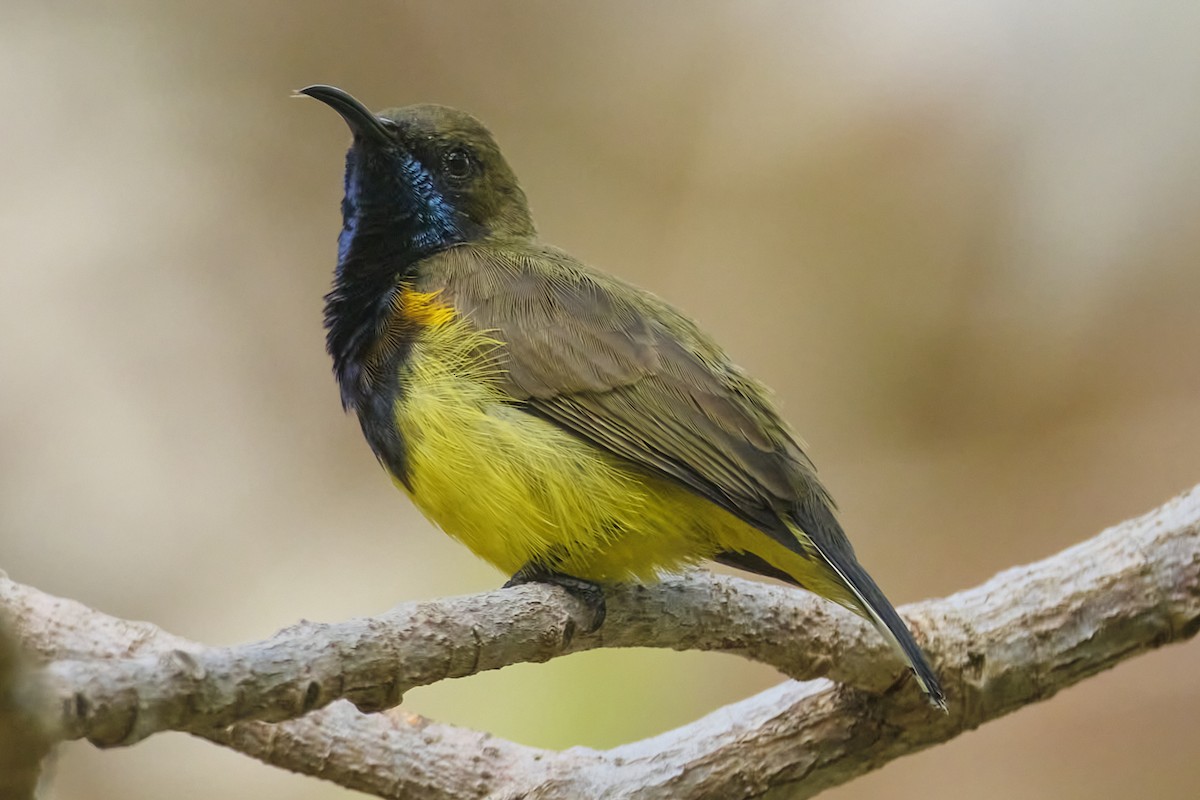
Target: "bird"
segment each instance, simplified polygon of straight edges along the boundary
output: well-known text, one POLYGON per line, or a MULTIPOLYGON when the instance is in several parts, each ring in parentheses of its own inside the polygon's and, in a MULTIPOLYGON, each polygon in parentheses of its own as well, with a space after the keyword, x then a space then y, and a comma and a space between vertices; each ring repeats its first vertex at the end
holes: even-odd
POLYGON ((334 283, 325 300, 326 342, 344 409, 356 415, 368 444, 393 481, 433 523, 509 576, 506 588, 534 581, 559 585, 593 609, 593 629, 604 619, 604 586, 652 580, 708 560, 783 581, 821 595, 869 620, 905 661, 930 704, 946 709, 939 678, 896 610, 858 560, 816 471, 762 384, 745 373, 697 323, 662 299, 539 240, 523 188, 489 130, 469 113, 430 103, 374 111, 340 88, 317 84, 296 91, 333 108, 350 128, 334 283))

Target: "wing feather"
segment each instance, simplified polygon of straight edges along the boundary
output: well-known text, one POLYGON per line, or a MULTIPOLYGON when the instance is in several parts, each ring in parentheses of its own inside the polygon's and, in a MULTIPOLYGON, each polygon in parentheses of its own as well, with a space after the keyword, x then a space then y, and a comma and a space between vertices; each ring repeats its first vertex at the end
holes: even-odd
POLYGON ((505 390, 532 412, 648 470, 674 479, 794 549, 799 544, 784 518, 796 520, 810 536, 821 537, 825 531, 808 529, 804 515, 818 528, 833 526, 828 535, 845 542, 829 511, 832 505, 810 462, 771 405, 766 390, 742 373, 695 324, 653 295, 589 269, 560 251, 541 247, 515 256, 508 250, 463 247, 447 251, 436 277, 457 309, 504 343, 505 390), (805 508, 823 511, 807 516, 805 508))

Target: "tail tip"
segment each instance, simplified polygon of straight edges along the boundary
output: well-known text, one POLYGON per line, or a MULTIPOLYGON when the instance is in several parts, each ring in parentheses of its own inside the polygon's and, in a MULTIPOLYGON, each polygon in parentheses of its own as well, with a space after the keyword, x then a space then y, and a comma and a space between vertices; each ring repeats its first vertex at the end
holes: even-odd
POLYGON ((936 676, 931 673, 924 676, 914 669, 913 673, 921 689, 930 705, 944 714, 949 714, 945 694, 936 676))

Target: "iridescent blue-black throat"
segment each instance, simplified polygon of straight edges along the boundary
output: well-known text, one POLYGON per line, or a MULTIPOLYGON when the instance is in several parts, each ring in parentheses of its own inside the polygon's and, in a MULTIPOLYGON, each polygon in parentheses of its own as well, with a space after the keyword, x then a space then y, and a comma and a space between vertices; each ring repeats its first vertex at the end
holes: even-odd
POLYGON ((398 150, 383 150, 357 141, 347 154, 343 216, 333 288, 325 299, 327 342, 344 407, 357 411, 365 436, 378 457, 398 479, 405 480, 404 449, 394 422, 394 405, 403 390, 397 375, 412 343, 406 337, 388 337, 392 352, 374 353, 378 339, 387 331, 398 284, 415 275, 422 259, 475 236, 478 229, 436 185, 430 173, 412 156, 398 150), (372 373, 381 377, 372 383, 367 370, 368 355, 376 359, 372 373))
POLYGON ((326 296, 325 315, 328 351, 334 360, 334 369, 346 408, 357 407, 370 387, 365 382, 364 360, 387 325, 398 283, 415 273, 420 260, 473 236, 475 227, 436 186, 430 173, 412 156, 397 150, 382 150, 356 142, 347 155, 344 198, 342 202, 343 227, 339 236, 338 259, 332 291, 326 296))

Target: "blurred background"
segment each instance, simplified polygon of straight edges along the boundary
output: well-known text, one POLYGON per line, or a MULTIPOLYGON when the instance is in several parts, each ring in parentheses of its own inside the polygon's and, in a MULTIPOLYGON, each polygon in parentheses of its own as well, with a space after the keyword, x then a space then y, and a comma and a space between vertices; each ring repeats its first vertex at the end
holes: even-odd
MULTIPOLYGON (((332 112, 288 92, 311 82, 337 83, 376 108, 430 100, 466 108, 489 123, 523 181, 544 238, 669 298, 712 330, 742 364, 773 387, 838 501, 860 556, 897 603, 956 592, 1013 565, 1043 558, 1200 482, 1200 6, 1194 3, 1012 2, 871 4, 851 2, 355 3, 6 3, 0 12, 0 251, 0 566, 14 579, 214 645, 262 638, 300 618, 330 621, 379 612, 400 601, 476 592, 504 579, 422 520, 376 465, 353 420, 342 414, 322 342, 321 309, 335 255, 345 127, 332 112)), ((1140 657, 1043 703, 828 793, 828 798, 1195 797, 1200 739, 1200 648, 1192 643, 1140 657)), ((605 747, 660 732, 779 681, 776 672, 729 656, 614 650, 414 690, 404 709, 542 747, 605 747)), ((184 735, 162 735, 129 749, 101 752, 79 742, 61 748, 50 798, 337 798, 351 793, 258 764, 184 735)))

